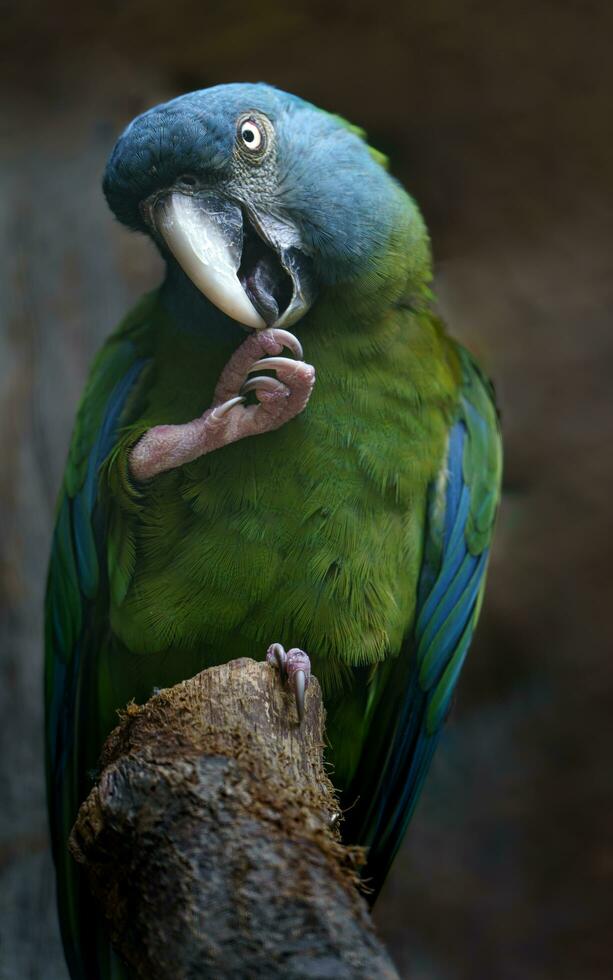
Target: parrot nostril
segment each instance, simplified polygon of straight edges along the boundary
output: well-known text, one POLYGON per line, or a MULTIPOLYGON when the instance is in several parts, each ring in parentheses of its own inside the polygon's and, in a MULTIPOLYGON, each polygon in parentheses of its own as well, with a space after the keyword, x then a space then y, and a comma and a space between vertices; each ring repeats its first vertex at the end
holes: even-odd
POLYGON ((192 188, 196 187, 198 183, 197 179, 194 175, 190 174, 183 174, 177 178, 176 184, 182 186, 192 188))

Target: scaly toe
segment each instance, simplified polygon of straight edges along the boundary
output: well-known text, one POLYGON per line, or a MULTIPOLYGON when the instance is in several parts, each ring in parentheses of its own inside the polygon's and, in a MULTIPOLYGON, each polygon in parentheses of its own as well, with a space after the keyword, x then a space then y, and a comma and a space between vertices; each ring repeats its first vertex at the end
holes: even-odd
POLYGON ((282 680, 287 680, 286 661, 287 663, 287 654, 281 643, 273 643, 268 648, 266 657, 266 661, 273 666, 279 669, 282 680))

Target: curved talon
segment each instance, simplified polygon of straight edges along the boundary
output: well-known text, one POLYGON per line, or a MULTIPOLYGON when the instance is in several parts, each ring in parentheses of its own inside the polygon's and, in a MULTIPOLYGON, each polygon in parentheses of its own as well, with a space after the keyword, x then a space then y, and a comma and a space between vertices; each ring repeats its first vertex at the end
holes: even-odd
POLYGON ((240 403, 245 403, 246 399, 242 395, 238 395, 215 407, 213 413, 217 419, 225 415, 231 408, 240 403))
POLYGON ((287 654, 282 644, 275 642, 268 647, 266 660, 278 668, 282 679, 286 679, 286 670, 287 654))
POLYGON ((298 362, 290 358, 279 356, 270 356, 257 361, 250 367, 249 372, 259 368, 273 370, 275 369, 291 367, 295 368, 298 362))
POLYGON ((274 328, 274 338, 285 347, 292 351, 299 361, 303 359, 303 349, 297 337, 288 331, 281 328, 274 328))
POLYGON ((286 386, 275 378, 266 376, 256 376, 255 378, 251 378, 242 385, 240 390, 243 395, 251 391, 259 389, 271 392, 276 392, 282 390, 288 391, 286 386))
POLYGON ((304 669, 299 669, 295 671, 293 678, 299 723, 302 724, 304 719, 305 705, 306 675, 304 669))

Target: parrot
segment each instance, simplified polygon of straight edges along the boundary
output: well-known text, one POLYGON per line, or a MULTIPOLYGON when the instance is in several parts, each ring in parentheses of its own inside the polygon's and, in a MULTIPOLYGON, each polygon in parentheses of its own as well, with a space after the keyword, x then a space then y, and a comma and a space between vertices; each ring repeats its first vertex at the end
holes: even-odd
POLYGON ((184 94, 139 115, 119 137, 105 169, 102 192, 119 223, 150 238, 166 263, 163 281, 130 311, 95 357, 76 417, 56 512, 45 602, 45 676, 47 797, 64 949, 72 980, 107 980, 131 975, 110 946, 106 928, 66 843, 80 805, 90 791, 103 741, 117 723, 117 711, 214 665, 243 657, 266 657, 292 692, 300 720, 312 670, 321 685, 326 711, 326 759, 343 808, 342 839, 366 850, 365 878, 374 902, 410 821, 444 727, 481 608, 501 484, 501 430, 493 386, 470 353, 450 337, 434 303, 430 237, 418 207, 360 127, 266 83, 231 83, 184 94))

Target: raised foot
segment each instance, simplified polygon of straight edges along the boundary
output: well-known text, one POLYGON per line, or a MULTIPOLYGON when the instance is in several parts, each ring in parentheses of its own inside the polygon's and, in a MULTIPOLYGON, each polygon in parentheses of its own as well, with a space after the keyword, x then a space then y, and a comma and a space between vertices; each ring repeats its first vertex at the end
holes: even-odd
POLYGON ((298 648, 293 648, 288 651, 279 643, 274 643, 269 646, 266 657, 267 662, 278 668, 282 679, 293 692, 295 697, 299 721, 300 725, 304 718, 305 693, 309 683, 311 671, 310 659, 306 653, 298 648))
POLYGON ((147 480, 160 473, 183 465, 217 449, 246 437, 275 430, 299 414, 307 406, 315 381, 315 369, 304 361, 302 347, 294 335, 280 328, 270 328, 250 335, 231 357, 221 374, 214 393, 212 406, 198 418, 180 425, 160 425, 148 430, 130 452, 130 471, 133 478, 139 481, 147 480), (249 377, 252 371, 273 370, 276 376, 259 375, 249 377), (248 392, 254 392, 257 404, 247 404, 248 392), (279 355, 286 347, 297 359, 279 355))
POLYGON ((315 368, 303 361, 303 350, 297 338, 287 330, 271 328, 250 335, 231 357, 218 380, 213 399, 213 412, 217 419, 239 405, 245 406, 242 412, 232 412, 234 424, 245 428, 245 435, 268 431, 278 427, 303 410, 309 399, 315 380, 315 368), (259 404, 249 406, 245 405, 248 393, 254 391, 259 404), (276 377, 261 375, 248 377, 257 370, 275 371, 276 377), (279 355, 285 348, 289 349, 296 359, 279 355))

